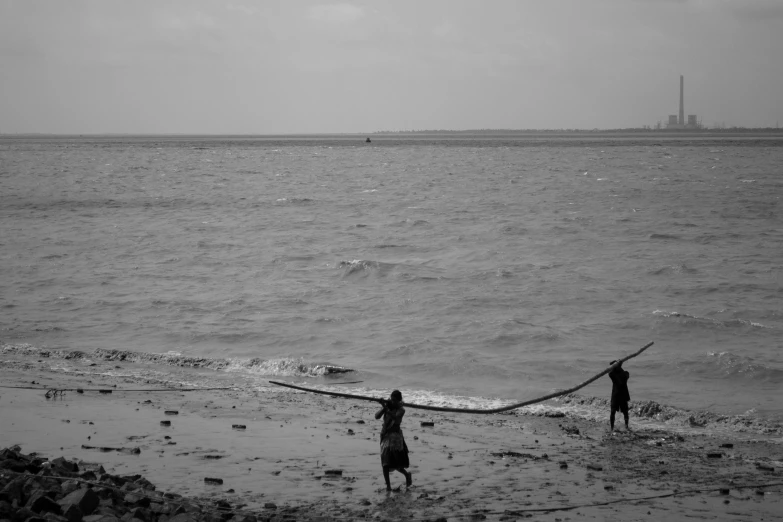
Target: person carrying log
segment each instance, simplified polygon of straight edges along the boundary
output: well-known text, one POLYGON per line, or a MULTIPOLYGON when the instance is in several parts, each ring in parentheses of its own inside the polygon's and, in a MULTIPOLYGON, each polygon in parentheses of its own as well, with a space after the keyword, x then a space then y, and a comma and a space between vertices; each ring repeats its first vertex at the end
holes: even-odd
POLYGON ((391 491, 389 471, 395 470, 406 476, 406 487, 412 486, 412 473, 406 470, 409 466, 408 450, 400 427, 405 411, 402 405, 402 393, 398 390, 394 390, 391 394, 389 400, 379 400, 383 407, 375 415, 376 420, 383 417, 383 423, 380 435, 381 461, 387 491, 391 491))
MULTIPOLYGON (((610 409, 610 421, 611 431, 614 431, 615 419, 615 414, 618 410, 622 412, 624 418, 626 430, 630 430, 629 425, 629 406, 630 396, 627 384, 629 377, 629 372, 622 369, 622 361, 608 373, 613 384, 611 396, 610 409)), ((614 360, 609 365, 613 365, 618 361, 614 360)))

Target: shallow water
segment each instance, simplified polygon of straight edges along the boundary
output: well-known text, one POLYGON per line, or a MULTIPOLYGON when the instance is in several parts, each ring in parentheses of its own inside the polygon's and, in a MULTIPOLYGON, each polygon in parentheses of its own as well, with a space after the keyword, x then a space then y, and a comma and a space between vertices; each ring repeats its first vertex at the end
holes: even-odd
MULTIPOLYGON (((534 140, 518 138, 430 139, 374 139, 372 145, 345 139, 237 139, 114 138, 0 139, 0 342, 32 345, 31 359, 40 357, 40 349, 72 351, 121 350, 145 372, 180 382, 197 382, 207 370, 248 387, 275 377, 295 377, 298 382, 362 381, 357 389, 401 388, 422 396, 483 398, 492 401, 524 400, 576 384, 606 368, 609 362, 654 341, 654 346, 628 364, 632 400, 651 400, 684 408, 782 419, 781 293, 783 149, 781 140, 534 140), (332 365, 354 369, 356 373, 324 375, 332 365)), ((585 395, 609 395, 608 377, 582 390, 585 395)), ((59 356, 51 363, 69 370, 78 362, 59 356)))

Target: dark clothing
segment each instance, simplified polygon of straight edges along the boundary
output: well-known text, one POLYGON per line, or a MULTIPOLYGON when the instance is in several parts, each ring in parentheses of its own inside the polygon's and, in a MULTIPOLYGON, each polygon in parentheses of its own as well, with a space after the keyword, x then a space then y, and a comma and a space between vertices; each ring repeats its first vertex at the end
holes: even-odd
POLYGON ((620 367, 616 367, 608 374, 613 383, 611 399, 611 405, 612 411, 616 411, 624 406, 624 413, 626 413, 628 408, 628 401, 630 401, 630 396, 627 384, 629 377, 629 372, 625 371, 620 367))
POLYGON ((623 415, 627 417, 629 413, 629 409, 628 402, 611 402, 611 413, 613 414, 618 411, 622 411, 623 415))
POLYGON ((392 469, 406 468, 409 467, 408 449, 401 430, 400 425, 405 412, 404 407, 400 406, 393 409, 386 409, 383 414, 383 425, 380 440, 382 466, 392 469))

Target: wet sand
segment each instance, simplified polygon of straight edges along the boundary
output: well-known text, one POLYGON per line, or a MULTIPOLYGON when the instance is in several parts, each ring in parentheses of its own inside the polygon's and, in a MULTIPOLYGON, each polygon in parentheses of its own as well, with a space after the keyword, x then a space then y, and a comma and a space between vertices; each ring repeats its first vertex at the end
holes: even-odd
POLYGON ((684 434, 646 428, 609 433, 606 425, 572 417, 552 409, 493 415, 444 414, 408 409, 402 426, 410 454, 414 486, 406 489, 403 475, 392 473, 393 492, 386 493, 380 466, 378 435, 381 423, 374 419, 376 404, 332 398, 282 389, 268 392, 218 391, 147 393, 121 390, 156 387, 108 377, 88 383, 81 376, 42 371, 32 366, 0 369, 1 385, 64 388, 112 388, 112 394, 69 392, 48 400, 41 390, 0 388, 0 447, 21 446, 22 452, 103 464, 109 474, 142 474, 160 490, 184 495, 206 505, 223 498, 237 511, 263 518, 421 520, 510 520, 528 518, 539 520, 681 520, 773 520, 783 518, 783 446, 764 440, 719 438, 700 434, 684 434), (221 478, 223 484, 207 484, 204 478, 221 478))

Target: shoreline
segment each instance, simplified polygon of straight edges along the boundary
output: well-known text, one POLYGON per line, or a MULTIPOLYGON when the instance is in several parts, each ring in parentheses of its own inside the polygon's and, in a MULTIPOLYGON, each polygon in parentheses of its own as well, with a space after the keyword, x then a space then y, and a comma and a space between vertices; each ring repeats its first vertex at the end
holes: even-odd
POLYGON ((406 490, 402 474, 392 474, 392 494, 385 492, 378 451, 378 423, 374 419, 375 404, 283 390, 276 392, 208 391, 155 393, 123 392, 122 388, 139 388, 139 382, 106 376, 85 384, 83 376, 42 372, 32 367, 0 370, 3 386, 111 388, 113 393, 70 393, 47 400, 42 390, 0 388, 0 447, 21 446, 22 453, 102 464, 110 474, 140 474, 160 489, 206 504, 222 501, 268 519, 288 509, 299 518, 372 519, 515 519, 531 515, 551 520, 565 511, 598 520, 610 517, 647 520, 678 514, 721 520, 760 520, 783 516, 783 486, 757 487, 764 484, 783 483, 783 446, 769 441, 695 434, 687 435, 641 426, 631 432, 608 433, 605 422, 596 422, 559 411, 556 404, 548 404, 533 413, 516 411, 493 415, 443 414, 408 409, 402 427, 410 452, 413 487, 406 490), (204 478, 221 478, 224 484, 206 484, 204 478))
MULTIPOLYGON (((271 384, 271 380, 285 380, 292 384, 321 390, 355 394, 384 396, 388 391, 377 385, 341 388, 342 384, 353 385, 364 382, 357 370, 328 364, 287 361, 283 368, 273 366, 261 370, 272 372, 267 379, 256 373, 243 371, 243 364, 232 359, 99 349, 90 351, 38 348, 28 344, 6 344, 0 340, 0 353, 4 358, 3 363, 11 368, 42 375, 51 375, 53 379, 76 379, 84 389, 94 379, 130 383, 135 387, 194 388, 201 390, 216 388, 249 390, 257 394, 275 393, 283 390, 271 384), (165 371, 160 371, 154 366, 161 366, 165 371), (289 372, 276 373, 281 369, 289 372)), ((779 412, 758 411, 755 407, 739 412, 681 407, 654 400, 631 400, 630 405, 633 417, 647 429, 660 429, 674 433, 711 435, 745 439, 762 438, 783 444, 783 423, 779 412)), ((577 392, 514 410, 519 413, 532 414, 555 410, 569 416, 600 423, 606 420, 609 406, 607 396, 583 395, 577 392)), ((406 402, 445 407, 485 409, 505 407, 520 401, 493 397, 477 397, 454 395, 406 388, 406 402)))

